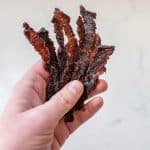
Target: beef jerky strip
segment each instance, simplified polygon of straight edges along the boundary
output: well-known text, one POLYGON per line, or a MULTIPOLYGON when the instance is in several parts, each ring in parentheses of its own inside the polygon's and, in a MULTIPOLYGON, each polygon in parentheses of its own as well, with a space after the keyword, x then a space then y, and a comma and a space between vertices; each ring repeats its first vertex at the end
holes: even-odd
MULTIPOLYGON (((87 86, 88 84, 87 85, 88 77, 87 73, 88 71, 86 71, 86 75, 84 77, 84 81, 83 82, 85 90, 84 91, 83 95, 78 102, 79 104, 76 106, 75 107, 76 110, 78 110, 82 108, 84 104, 84 101, 87 100, 88 96, 89 96, 90 92, 87 91, 89 91, 89 87, 87 86)), ((101 42, 100 36, 97 34, 96 34, 93 48, 92 49, 89 53, 90 54, 89 57, 89 68, 91 66, 93 61, 94 61, 95 57, 94 57, 98 52, 98 47, 100 46, 101 42)), ((90 68, 86 69, 88 70, 90 68)), ((92 84, 92 81, 91 82, 92 84)))
POLYGON ((76 79, 80 80, 81 76, 85 74, 84 73, 82 70, 85 70, 80 68, 85 68, 84 65, 85 67, 85 63, 87 59, 86 58, 87 51, 83 49, 83 46, 85 34, 85 30, 83 21, 81 16, 79 16, 77 20, 77 24, 78 26, 77 31, 79 38, 78 42, 79 44, 77 52, 76 60, 75 60, 76 62, 74 70, 72 77, 72 80, 76 80, 76 79), (83 58, 81 60, 81 57, 85 57, 83 58))
POLYGON ((63 72, 66 65, 67 57, 66 50, 65 52, 64 40, 64 36, 63 29, 62 25, 58 22, 57 18, 54 16, 51 22, 54 24, 54 31, 56 34, 56 39, 59 46, 57 52, 58 60, 60 68, 60 76, 61 76, 63 72))
POLYGON ((90 50, 93 45, 93 43, 95 39, 96 24, 94 20, 95 18, 96 20, 96 13, 88 11, 82 6, 80 6, 80 13, 83 19, 84 26, 85 32, 85 38, 84 36, 85 43, 84 41, 83 45, 85 48, 90 50))
POLYGON ((85 42, 83 42, 83 46, 86 48, 87 46, 88 52, 87 50, 88 54, 88 59, 89 63, 88 64, 90 65, 92 63, 93 57, 97 51, 97 50, 99 46, 100 44, 101 46, 101 39, 99 35, 97 34, 96 33, 96 24, 94 20, 95 18, 96 20, 96 13, 92 12, 91 12, 87 10, 82 6, 80 6, 80 12, 82 16, 85 30, 84 29, 85 33, 83 34, 85 34, 84 38, 85 42))
POLYGON ((45 43, 45 41, 41 38, 39 36, 37 32, 35 31, 33 31, 35 30, 28 25, 30 24, 24 23, 23 25, 24 29, 24 33, 26 37, 29 41, 34 47, 37 52, 39 52, 39 53, 44 61, 47 62, 49 60, 50 56, 49 50, 45 43))
POLYGON ((38 35, 45 41, 46 48, 47 46, 49 50, 51 55, 50 54, 50 58, 46 63, 46 71, 47 69, 50 74, 51 72, 51 75, 47 84, 46 93, 46 101, 50 99, 51 97, 51 96, 55 94, 55 88, 58 82, 60 77, 59 76, 59 67, 57 58, 54 45, 52 40, 49 37, 49 33, 45 28, 41 28, 39 32, 38 31, 38 35))
POLYGON ((44 61, 45 62, 45 66, 44 66, 47 71, 48 73, 49 71, 49 79, 48 83, 47 88, 48 91, 46 95, 46 99, 54 94, 54 91, 55 87, 53 83, 54 83, 53 74, 52 72, 53 68, 51 67, 50 60, 51 62, 50 58, 54 55, 52 54, 51 53, 51 49, 49 49, 53 47, 52 41, 49 46, 45 36, 49 35, 43 29, 39 32, 38 33, 26 23, 23 24, 24 29, 24 33, 27 38, 29 41, 34 47, 37 52, 39 52, 39 53, 44 61), (44 31, 44 35, 43 33, 44 31))
MULTIPOLYGON (((79 80, 84 83, 85 79, 86 72, 90 63, 91 63, 91 60, 94 53, 97 49, 97 48, 100 44, 100 39, 98 35, 96 35, 96 25, 94 20, 96 17, 96 13, 90 12, 86 10, 85 9, 82 5, 80 8, 80 12, 81 16, 78 17, 77 23, 78 27, 77 31, 79 36, 79 51, 78 53, 79 59, 76 63, 76 64, 73 75, 72 76, 72 80, 76 80, 75 79, 79 80)), ((76 108, 82 108, 84 104, 84 103, 83 99, 80 99, 77 103, 72 109, 72 110, 65 115, 65 121, 68 122, 68 121, 70 122, 74 120, 73 113, 76 108)), ((86 85, 84 91, 86 92, 86 85)))
MULTIPOLYGON (((78 26, 77 31, 79 38, 79 42, 78 40, 79 45, 78 47, 76 59, 75 61, 76 61, 74 70, 71 80, 75 80, 77 79, 81 81, 81 79, 80 79, 83 74, 84 76, 84 72, 85 68, 84 70, 87 60, 87 56, 86 58, 87 51, 83 49, 83 46, 85 34, 85 30, 83 21, 81 16, 79 16, 77 20, 77 24, 78 26), (83 57, 82 59, 80 58, 83 57)), ((65 122, 71 122, 75 119, 74 118, 73 114, 75 110, 75 107, 74 107, 66 114, 65 114, 64 118, 65 122)))
POLYGON ((83 47, 83 45, 85 37, 85 29, 83 21, 81 16, 79 16, 76 23, 77 23, 77 31, 79 38, 79 46, 81 50, 83 47))
POLYGON ((109 56, 113 54, 115 48, 114 46, 100 45, 100 47, 99 47, 97 52, 94 57, 92 64, 90 65, 88 70, 87 72, 87 76, 89 76, 91 74, 98 74, 98 75, 102 72, 107 70, 104 69, 103 71, 103 67, 106 65, 108 58, 109 60, 109 56))
MULTIPOLYGON (((99 75, 100 75, 107 71, 106 70, 105 66, 108 60, 110 55, 112 55, 112 54, 114 50, 114 46, 110 46, 102 45, 98 48, 98 50, 93 59, 93 61, 91 65, 90 65, 88 70, 86 74, 86 81, 84 83, 85 89, 86 89, 83 94, 80 100, 83 101, 87 99, 92 90, 94 90, 96 86, 98 81, 99 75)), ((74 109, 76 110, 80 110, 82 107, 80 105, 76 105, 74 109)))
MULTIPOLYGON (((91 85, 93 82, 91 79, 89 84, 89 82, 86 82, 89 80, 88 77, 87 73, 88 67, 86 71, 86 72, 82 79, 83 80, 79 79, 83 82, 84 87, 84 91, 82 96, 79 100, 78 102, 73 109, 78 110, 79 110, 84 106, 84 102, 88 97, 90 93, 89 90, 90 83, 91 85)), ((101 42, 101 40, 98 34, 96 34, 93 48, 92 47, 93 51, 90 52, 90 55, 88 59, 89 61, 89 68, 93 63, 94 60, 95 62, 95 56, 98 52, 98 47, 100 46, 101 42)))
POLYGON ((84 81, 84 77, 87 69, 91 61, 92 57, 92 53, 94 53, 95 52, 97 47, 94 47, 94 45, 95 41, 98 46, 100 44, 100 40, 97 38, 96 31, 96 25, 94 19, 96 18, 96 14, 92 12, 87 11, 82 5, 80 8, 81 17, 80 15, 77 21, 78 28, 77 30, 79 37, 79 54, 78 54, 80 57, 76 64, 75 70, 73 74, 72 79, 77 79, 81 81, 84 81))
POLYGON ((55 15, 55 17, 58 21, 61 26, 62 26, 66 36, 67 36, 68 41, 66 45, 65 44, 66 50, 65 48, 67 56, 67 58, 66 56, 67 60, 66 65, 64 69, 64 73, 63 71, 62 76, 60 80, 59 85, 57 88, 57 90, 61 89, 62 87, 68 83, 71 79, 72 73, 74 69, 74 65, 75 55, 76 57, 75 53, 77 49, 77 41, 74 34, 72 29, 70 25, 70 20, 69 16, 68 16, 64 13, 58 9, 55 9, 54 17, 55 15))

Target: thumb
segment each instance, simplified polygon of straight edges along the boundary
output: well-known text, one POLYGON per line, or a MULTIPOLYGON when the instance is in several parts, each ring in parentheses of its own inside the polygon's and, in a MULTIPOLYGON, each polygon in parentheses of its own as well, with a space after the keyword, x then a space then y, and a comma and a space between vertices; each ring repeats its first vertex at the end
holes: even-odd
MULTIPOLYGON (((37 123, 39 124, 40 122, 40 126, 45 125, 49 125, 55 127, 60 119, 73 107, 80 97, 82 95, 83 91, 83 86, 80 81, 74 80, 76 81, 73 81, 68 84, 51 98, 49 101, 42 105, 37 107, 32 110, 32 114, 30 111, 30 115, 31 119, 33 117, 37 119, 37 123)), ((34 124, 35 123, 35 119, 34 118, 32 121, 34 120, 34 124)))

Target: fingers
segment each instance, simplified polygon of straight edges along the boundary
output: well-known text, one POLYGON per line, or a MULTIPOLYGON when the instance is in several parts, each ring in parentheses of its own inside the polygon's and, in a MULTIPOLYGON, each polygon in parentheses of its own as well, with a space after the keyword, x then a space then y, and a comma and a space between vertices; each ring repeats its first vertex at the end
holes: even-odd
POLYGON ((85 105, 84 110, 82 110, 75 112, 74 116, 75 118, 74 122, 70 123, 66 123, 67 126, 69 131, 70 131, 70 133, 74 132, 75 130, 85 122, 95 115, 95 114, 103 105, 103 99, 101 97, 97 97, 95 98, 91 101, 85 105))
POLYGON ((92 101, 85 105, 84 111, 82 110, 78 112, 75 112, 74 117, 75 115, 75 119, 74 122, 70 123, 65 123, 63 119, 60 121, 55 130, 55 136, 61 147, 69 137, 70 134, 74 131, 82 124, 92 117, 102 106, 103 105, 103 101, 102 98, 96 97, 98 98, 93 99, 92 101))
POLYGON ((98 81, 97 85, 94 90, 90 93, 89 97, 91 97, 98 94, 103 92, 107 90, 108 86, 106 81, 101 79, 101 80, 98 81))
POLYGON ((42 125, 43 124, 49 124, 55 126, 62 117, 73 107, 80 97, 82 95, 83 91, 83 85, 78 81, 73 81, 68 84, 61 90, 50 99, 49 101, 42 105, 38 107, 34 108, 34 112, 31 114, 36 118, 41 118, 41 120, 39 119, 38 122, 39 124, 40 120, 42 125))
POLYGON ((60 145, 62 146, 69 137, 70 134, 82 124, 92 117, 102 106, 103 105, 103 101, 102 98, 98 97, 94 99, 87 104, 85 105, 84 110, 83 112, 83 110, 76 112, 75 111, 74 117, 75 115, 75 119, 73 123, 65 123, 63 118, 62 120, 61 120, 57 126, 55 130, 55 136, 59 142, 60 145))

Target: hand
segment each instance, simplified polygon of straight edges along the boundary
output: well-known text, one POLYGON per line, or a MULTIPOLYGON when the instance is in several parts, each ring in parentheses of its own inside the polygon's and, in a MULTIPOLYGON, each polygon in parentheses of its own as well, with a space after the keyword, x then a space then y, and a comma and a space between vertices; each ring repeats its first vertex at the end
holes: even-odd
MULTIPOLYGON (((55 150, 59 150, 71 133, 73 132, 81 125, 90 118, 100 109, 103 104, 103 100, 99 97, 95 98, 87 104, 85 105, 85 109, 74 113, 75 118, 74 122, 70 123, 64 123, 63 117, 75 104, 78 100, 82 94, 83 90, 83 85, 78 81, 73 81, 68 84, 61 90, 52 97, 50 101, 44 103, 46 82, 48 79, 48 73, 44 70, 43 65, 43 61, 40 61, 31 68, 19 82, 18 82, 13 90, 12 95, 5 110, 0 119, 0 149, 3 150, 55 150)), ((97 94, 106 90, 107 86, 106 82, 100 79, 99 83, 95 89, 91 94, 91 96, 97 94)))

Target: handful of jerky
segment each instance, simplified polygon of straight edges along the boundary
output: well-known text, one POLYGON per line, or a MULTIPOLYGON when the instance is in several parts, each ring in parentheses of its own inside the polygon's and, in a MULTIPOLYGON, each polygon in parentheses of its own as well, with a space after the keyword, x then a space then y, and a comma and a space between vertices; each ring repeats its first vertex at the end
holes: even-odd
POLYGON ((24 29, 24 33, 27 38, 37 51, 38 51, 45 63, 45 68, 49 75, 49 80, 47 84, 46 93, 46 102, 57 92, 71 80, 78 80, 82 82, 84 86, 84 92, 77 104, 64 116, 65 122, 70 122, 74 121, 73 112, 82 109, 84 105, 84 102, 88 97, 91 91, 95 88, 98 81, 98 76, 106 71, 105 65, 107 61, 112 54, 114 50, 114 46, 102 45, 100 36, 96 32, 96 25, 95 21, 96 17, 96 13, 88 11, 82 6, 80 6, 80 15, 77 20, 77 27, 78 39, 76 38, 74 33, 70 24, 70 17, 66 14, 60 10, 56 8, 51 22, 53 23, 54 27, 54 31, 56 35, 56 39, 59 46, 58 45, 57 52, 52 40, 50 39, 48 31, 44 28, 42 28, 37 32, 26 23, 23 24, 24 29), (68 37, 66 43, 64 36, 68 37))

